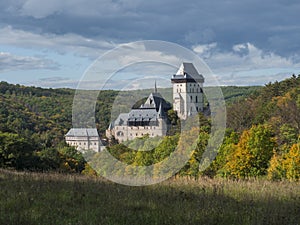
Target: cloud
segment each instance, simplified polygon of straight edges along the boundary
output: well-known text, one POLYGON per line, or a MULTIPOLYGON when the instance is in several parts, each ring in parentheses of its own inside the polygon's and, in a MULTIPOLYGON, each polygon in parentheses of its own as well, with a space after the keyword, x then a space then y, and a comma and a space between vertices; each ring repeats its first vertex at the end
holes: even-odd
POLYGON ((197 45, 192 47, 193 51, 197 53, 198 55, 199 53, 202 57, 204 56, 208 53, 210 53, 213 49, 217 47, 217 43, 215 42, 213 43, 201 45, 197 45))
POLYGON ((236 52, 240 52, 245 50, 248 49, 248 48, 250 44, 248 43, 244 44, 237 44, 232 47, 232 49, 236 52))
POLYGON ((40 5, 40 0, 26 0, 21 6, 19 13, 22 15, 31 16, 37 19, 44 18, 54 14, 65 14, 73 16, 86 17, 99 17, 104 15, 108 15, 122 12, 122 8, 128 8, 128 5, 124 4, 125 2, 122 5, 121 1, 116 2, 108 0, 96 1, 98 0, 90 0, 88 5, 85 0, 64 0, 66 1, 55 0, 47 1, 40 5))
MULTIPOLYGON (((193 0, 185 2, 178 0, 155 0, 151 1, 131 0, 88 0, 62 0, 43 1, 37 0, 14 0, 8 1, 0 0, 0 44, 5 47, 10 46, 14 48, 36 50, 46 55, 54 51, 60 54, 70 53, 79 58, 84 57, 86 61, 92 60, 121 43, 148 39, 174 42, 192 49, 198 54, 219 74, 233 74, 245 71, 260 70, 271 68, 297 68, 300 60, 300 27, 297 19, 300 8, 300 2, 295 0, 284 1, 280 0, 267 0, 262 2, 258 0, 232 1, 193 0)), ((150 52, 158 58, 165 56, 158 51, 150 52)), ((123 59, 130 61, 130 57, 123 59)))
POLYGON ((187 46, 217 42, 222 48, 227 49, 237 43, 251 42, 265 50, 272 50, 278 54, 277 50, 281 50, 280 55, 298 52, 300 47, 298 43, 300 30, 299 23, 296 19, 300 8, 300 2, 296 1, 267 0, 263 2, 256 0, 234 1, 219 1, 215 2, 210 0, 182 2, 178 0, 152 1, 126 0, 90 0, 87 5, 86 0, 59 0, 45 1, 41 4, 40 0, 14 0, 8 1, 1 0, 0 5, 0 25, 5 26, 10 25, 15 28, 37 33, 63 35, 71 33, 90 38, 101 38, 101 40, 111 41, 119 43, 144 39, 156 39, 176 42, 187 46), (285 48, 282 39, 289 39, 295 48, 285 48))
POLYGON ((273 52, 266 52, 252 44, 248 42, 247 43, 243 43, 232 46, 232 51, 223 51, 220 49, 216 49, 216 43, 206 45, 196 46, 194 49, 195 52, 199 54, 200 57, 204 57, 209 65, 213 71, 224 72, 222 73, 228 72, 249 71, 258 69, 291 68, 296 68, 300 66, 300 64, 294 61, 292 57, 287 58, 278 55, 273 52), (205 57, 209 55, 209 58, 205 57))
POLYGON ((15 70, 13 71, 20 70, 33 70, 42 69, 53 70, 57 70, 59 69, 59 65, 53 61, 48 59, 35 57, 24 56, 14 55, 10 53, 6 52, 0 52, 0 72, 10 71, 15 70))
POLYGON ((43 78, 33 81, 26 82, 25 86, 26 85, 31 86, 35 86, 47 88, 74 88, 74 90, 77 86, 79 81, 73 79, 60 76, 54 76, 56 77, 51 77, 43 78))
POLYGON ((226 85, 261 85, 276 80, 274 79, 280 80, 288 77, 296 71, 300 72, 300 63, 293 57, 286 57, 280 56, 272 52, 266 52, 251 43, 250 42, 237 44, 232 46, 231 51, 223 51, 217 47, 217 43, 213 43, 205 45, 195 46, 194 50, 200 57, 205 59, 205 61, 218 78, 221 84, 226 85))
POLYGON ((253 70, 255 71, 251 71, 251 73, 247 72, 242 72, 227 74, 221 74, 217 75, 217 79, 219 80, 221 85, 246 86, 256 85, 260 86, 268 83, 270 82, 279 81, 292 77, 290 76, 294 73, 293 71, 285 70, 285 72, 275 73, 277 72, 270 73, 270 71, 266 70, 253 70))
POLYGON ((74 34, 54 35, 56 34, 39 34, 31 32, 18 29, 15 29, 10 26, 7 26, 0 29, 0 42, 3 46, 3 44, 21 47, 22 48, 26 48, 50 51, 55 51, 61 54, 68 53, 73 53, 78 56, 84 57, 88 57, 94 59, 104 52, 116 46, 114 43, 108 42, 101 40, 86 38, 82 36, 74 34))
MULTIPOLYGON (((150 1, 130 0, 90 0, 87 5, 86 0, 59 0, 45 1, 41 4, 40 0, 14 0, 8 1, 0 0, 0 26, 5 27, 10 26, 14 29, 47 37, 54 36, 60 36, 72 39, 85 38, 96 41, 100 40, 106 43, 122 43, 139 40, 147 39, 164 40, 178 43, 188 47, 213 43, 217 43, 220 48, 227 51, 238 43, 252 43, 265 51, 271 51, 281 56, 287 57, 300 51, 299 37, 300 29, 299 23, 296 19, 300 8, 300 2, 291 0, 287 2, 279 0, 267 0, 263 2, 256 0, 234 1, 219 1, 215 2, 210 0, 184 2, 177 0, 167 0, 163 1, 157 0, 150 1)), ((81 46, 84 41, 79 40, 78 47, 85 49, 85 45, 81 46)), ((54 44, 60 45, 53 40, 54 44)))

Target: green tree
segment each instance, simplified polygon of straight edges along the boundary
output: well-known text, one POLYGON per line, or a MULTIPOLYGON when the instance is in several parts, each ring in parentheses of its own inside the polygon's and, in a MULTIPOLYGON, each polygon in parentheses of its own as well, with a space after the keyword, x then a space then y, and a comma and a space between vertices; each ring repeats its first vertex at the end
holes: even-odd
POLYGON ((39 158, 40 163, 39 163, 38 167, 42 170, 55 170, 59 169, 62 162, 62 157, 58 151, 54 148, 47 148, 37 153, 37 155, 39 158))
POLYGON ((19 136, 18 134, 6 133, 4 131, 4 133, 0 131, 0 166, 3 167, 10 167, 18 169, 29 169, 34 167, 33 162, 33 154, 34 150, 30 142, 24 138, 19 136))

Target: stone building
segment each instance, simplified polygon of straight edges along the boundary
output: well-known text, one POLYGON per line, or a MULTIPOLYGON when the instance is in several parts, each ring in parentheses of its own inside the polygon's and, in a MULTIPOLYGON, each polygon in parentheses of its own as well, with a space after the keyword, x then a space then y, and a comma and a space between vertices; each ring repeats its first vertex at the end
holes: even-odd
POLYGON ((106 131, 106 136, 110 139, 113 137, 120 142, 133 139, 137 137, 142 137, 145 135, 149 135, 149 137, 161 136, 165 136, 167 132, 168 128, 167 121, 167 110, 171 109, 171 105, 167 103, 157 91, 155 87, 155 92, 150 94, 146 101, 137 109, 133 109, 128 113, 121 113, 115 121, 111 123, 106 131))
POLYGON ((203 112, 204 104, 204 98, 203 89, 204 77, 200 74, 198 72, 192 63, 188 63, 184 62, 180 67, 175 75, 173 75, 171 81, 173 85, 173 108, 177 113, 179 118, 185 120, 189 116, 197 114, 199 112, 203 112))
POLYGON ((98 152, 103 148, 100 143, 100 138, 98 134, 98 132, 96 128, 71 128, 65 136, 65 139, 67 143, 71 146, 77 147, 75 148, 80 151, 91 150, 98 152))

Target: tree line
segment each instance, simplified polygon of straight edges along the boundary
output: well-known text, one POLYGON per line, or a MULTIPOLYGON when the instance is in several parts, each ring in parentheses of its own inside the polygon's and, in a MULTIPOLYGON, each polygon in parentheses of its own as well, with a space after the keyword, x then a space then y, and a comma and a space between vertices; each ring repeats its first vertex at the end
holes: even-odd
MULTIPOLYGON (((300 132, 300 76, 294 76, 281 82, 270 83, 262 87, 222 87, 227 105, 227 128, 224 141, 219 150, 216 158, 209 167, 199 171, 202 160, 202 155, 208 142, 210 131, 210 119, 199 115, 202 126, 199 130, 191 130, 199 137, 195 142, 193 153, 185 166, 179 171, 177 175, 195 177, 204 176, 216 176, 238 178, 265 176, 271 179, 282 179, 299 180, 300 168, 299 136, 300 132)), ((69 89, 47 89, 9 84, 5 82, 0 82, 0 167, 43 171, 48 170, 95 174, 93 170, 82 155, 77 152, 73 147, 67 146, 64 140, 64 135, 72 126, 72 103, 75 90, 69 89)), ((172 130, 169 135, 159 140, 146 137, 124 144, 115 143, 107 148, 112 155, 120 160, 132 165, 151 165, 163 160, 173 152, 180 141, 179 129, 175 127, 178 121, 174 112, 170 111, 169 116, 173 123, 172 130), (147 151, 134 151, 130 148, 138 149, 144 146, 158 146, 147 151)), ((104 137, 105 131, 111 119, 110 114, 115 98, 119 95, 118 91, 109 90, 101 91, 98 97, 96 107, 96 125, 101 136, 104 137)), ((129 102, 124 102, 125 108, 129 102)), ((121 173, 131 171, 117 171, 121 173)), ((97 158, 97 154, 91 157, 97 158)))

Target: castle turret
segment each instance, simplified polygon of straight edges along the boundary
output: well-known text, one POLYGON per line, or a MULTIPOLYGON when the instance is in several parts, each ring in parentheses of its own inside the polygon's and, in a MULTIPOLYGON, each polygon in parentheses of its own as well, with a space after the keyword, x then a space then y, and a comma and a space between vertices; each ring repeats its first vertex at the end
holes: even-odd
POLYGON ((198 72, 192 63, 183 62, 175 75, 173 75, 171 80, 173 85, 173 108, 181 119, 185 119, 189 116, 194 115, 203 110, 204 101, 203 90, 204 77, 200 74, 198 72))

